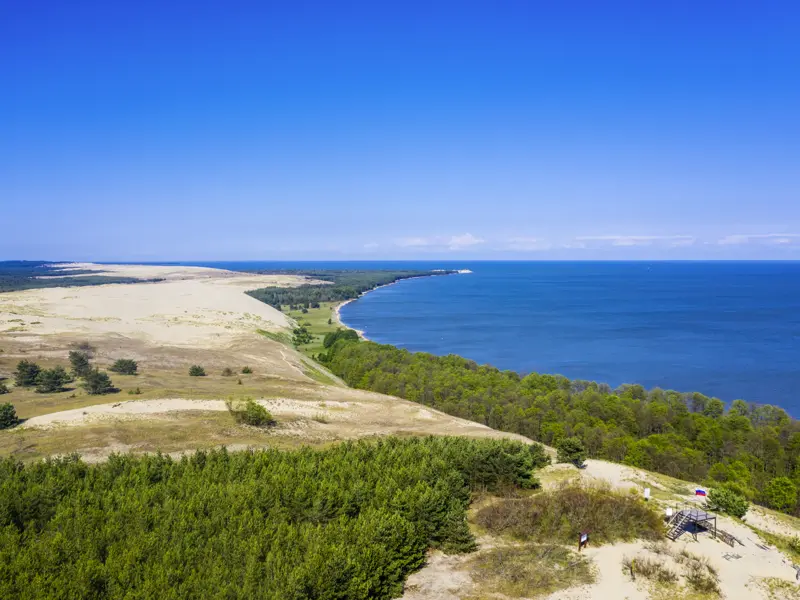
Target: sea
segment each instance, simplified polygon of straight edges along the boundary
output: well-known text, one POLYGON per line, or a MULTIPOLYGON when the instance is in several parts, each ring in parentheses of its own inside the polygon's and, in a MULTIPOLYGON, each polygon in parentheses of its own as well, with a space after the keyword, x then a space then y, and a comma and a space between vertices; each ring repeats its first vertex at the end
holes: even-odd
MULTIPOLYGON (((800 417, 800 262, 392 262, 258 263, 259 268, 318 268, 465 269, 471 273, 405 280, 370 292, 341 308, 341 321, 377 342, 439 355, 454 354, 525 374, 532 372, 560 374, 570 378, 605 382, 615 387, 626 382, 687 392, 696 391, 729 402, 736 399, 779 405, 795 417, 800 417)), ((204 263, 209 265, 250 271, 256 263, 204 263)))

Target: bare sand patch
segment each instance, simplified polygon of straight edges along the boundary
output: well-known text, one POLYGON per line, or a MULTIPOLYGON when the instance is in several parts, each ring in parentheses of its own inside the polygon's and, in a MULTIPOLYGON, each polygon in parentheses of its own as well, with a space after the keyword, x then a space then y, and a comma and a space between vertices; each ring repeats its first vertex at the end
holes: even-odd
POLYGON ((196 267, 168 267, 129 265, 96 265, 76 264, 74 268, 88 268, 106 273, 144 278, 160 277, 165 281, 64 288, 50 288, 0 294, 0 332, 33 342, 42 336, 72 334, 94 337, 117 335, 143 340, 158 345, 216 348, 230 344, 239 336, 259 329, 272 330, 286 329, 292 325, 291 320, 278 310, 245 294, 249 290, 270 286, 292 286, 309 282, 305 277, 284 275, 256 275, 196 267))

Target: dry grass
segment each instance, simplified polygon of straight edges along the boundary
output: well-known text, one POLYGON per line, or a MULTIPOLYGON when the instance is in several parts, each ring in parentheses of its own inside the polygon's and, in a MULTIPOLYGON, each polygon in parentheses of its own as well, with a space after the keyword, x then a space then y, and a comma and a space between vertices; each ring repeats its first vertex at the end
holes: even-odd
POLYGON ((489 592, 493 594, 500 593, 510 597, 522 597, 531 598, 546 595, 559 590, 579 585, 592 583, 596 576, 590 562, 578 554, 563 547, 549 545, 538 545, 512 546, 496 548, 478 554, 470 562, 473 579, 478 582, 479 594, 489 592))
POLYGON ((646 544, 644 548, 655 556, 641 555, 634 557, 625 557, 622 565, 623 571, 630 576, 632 580, 642 577, 657 585, 666 586, 676 586, 683 579, 687 589, 704 597, 717 596, 721 594, 718 571, 709 561, 707 557, 694 554, 685 548, 677 551, 663 541, 657 541, 646 544), (680 572, 676 572, 668 563, 673 562, 680 572))
POLYGON ((663 524, 660 516, 638 497, 612 490, 608 485, 567 483, 552 491, 545 491, 526 498, 506 498, 485 507, 478 511, 475 518, 477 524, 495 535, 507 534, 517 539, 553 543, 574 544, 580 532, 589 530, 592 545, 602 544, 622 540, 645 539, 654 540, 663 536, 663 524))

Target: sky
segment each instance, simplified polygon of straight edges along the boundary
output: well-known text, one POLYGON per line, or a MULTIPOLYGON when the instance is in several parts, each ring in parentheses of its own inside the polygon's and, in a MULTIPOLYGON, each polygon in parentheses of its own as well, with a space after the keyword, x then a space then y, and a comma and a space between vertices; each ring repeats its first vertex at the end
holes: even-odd
POLYGON ((791 1, 549 2, 440 2, 170 1, 0 1, 0 259, 130 261, 413 259, 800 259, 800 3, 791 1))

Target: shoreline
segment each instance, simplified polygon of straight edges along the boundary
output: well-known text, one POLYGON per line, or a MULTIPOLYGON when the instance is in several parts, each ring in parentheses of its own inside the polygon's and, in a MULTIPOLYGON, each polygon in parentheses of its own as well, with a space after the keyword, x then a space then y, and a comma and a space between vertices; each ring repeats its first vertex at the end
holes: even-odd
POLYGON ((437 272, 436 270, 432 271, 428 274, 414 276, 396 280, 390 283, 384 284, 363 292, 357 297, 341 302, 334 307, 335 320, 338 324, 347 329, 351 329, 357 333, 360 339, 367 341, 372 341, 366 335, 364 331, 355 328, 348 325, 342 320, 340 311, 346 305, 359 299, 376 290, 398 284, 403 281, 409 281, 415 279, 432 277, 446 275, 471 274, 473 272, 465 268, 460 270, 444 271, 444 270, 437 272))

